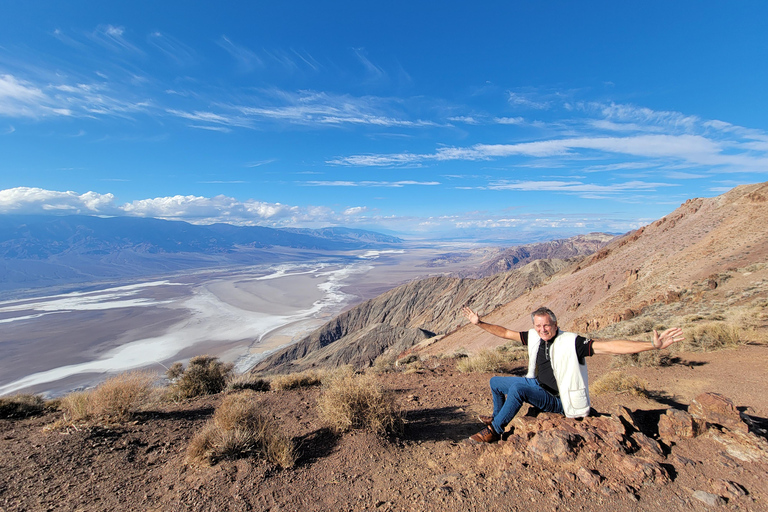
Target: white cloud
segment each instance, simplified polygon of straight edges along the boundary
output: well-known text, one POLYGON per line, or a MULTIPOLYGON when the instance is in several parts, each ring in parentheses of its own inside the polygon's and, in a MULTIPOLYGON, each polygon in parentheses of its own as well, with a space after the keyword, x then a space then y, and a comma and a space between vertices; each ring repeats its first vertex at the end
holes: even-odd
POLYGON ((627 191, 654 190, 663 187, 675 186, 676 185, 665 183, 654 183, 638 181, 633 181, 622 183, 617 183, 605 185, 592 183, 585 183, 577 181, 560 181, 556 180, 544 181, 499 181, 491 182, 487 188, 495 190, 538 191, 573 193, 577 194, 592 193, 611 194, 627 192, 627 191))
POLYGON ((518 93, 510 91, 508 94, 508 100, 511 105, 520 107, 536 109, 537 110, 543 110, 551 108, 551 103, 547 101, 541 101, 533 99, 531 94, 518 93))
POLYGON ((50 101, 47 95, 38 87, 30 82, 18 79, 14 76, 5 74, 0 76, 0 115, 11 117, 36 117, 48 114, 53 113, 47 105, 50 101))
POLYGON ((512 125, 520 124, 524 123, 524 118, 522 117, 516 117, 512 118, 508 117, 498 117, 500 118, 495 118, 495 122, 499 124, 512 125))
POLYGON ((108 215, 118 213, 118 208, 114 205, 114 194, 101 194, 94 192, 88 192, 81 194, 72 191, 60 192, 28 187, 19 187, 10 189, 0 190, 0 213, 29 214, 36 214, 58 212, 73 214, 101 214, 108 215))
MULTIPOLYGON (((76 214, 118 216, 132 216, 179 220, 201 224, 223 222, 239 225, 260 225, 273 227, 294 226, 316 227, 348 223, 356 216, 368 210, 365 206, 347 207, 339 214, 326 206, 295 206, 249 199, 244 201, 222 195, 211 197, 189 195, 185 196, 180 195, 137 200, 121 205, 116 204, 114 195, 89 192, 82 194, 70 191, 63 192, 27 187, 0 190, 0 214, 76 214)), ((389 186, 403 186, 412 182, 402 182, 402 184, 389 186)))
POLYGON ((363 213, 368 210, 367 209, 366 207, 361 207, 357 206, 359 207, 353 207, 349 208, 344 211, 344 215, 349 216, 359 215, 359 214, 363 213))

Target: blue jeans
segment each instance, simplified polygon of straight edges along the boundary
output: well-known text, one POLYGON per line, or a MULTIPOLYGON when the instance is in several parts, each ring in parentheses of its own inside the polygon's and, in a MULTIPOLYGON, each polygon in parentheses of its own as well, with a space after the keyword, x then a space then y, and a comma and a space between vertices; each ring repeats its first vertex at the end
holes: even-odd
POLYGON ((564 414, 561 399, 546 391, 535 378, 519 377, 509 377, 495 376, 490 379, 490 384, 493 400, 493 418, 492 427, 498 433, 503 433, 506 426, 514 417, 524 403, 528 403, 545 412, 564 414))

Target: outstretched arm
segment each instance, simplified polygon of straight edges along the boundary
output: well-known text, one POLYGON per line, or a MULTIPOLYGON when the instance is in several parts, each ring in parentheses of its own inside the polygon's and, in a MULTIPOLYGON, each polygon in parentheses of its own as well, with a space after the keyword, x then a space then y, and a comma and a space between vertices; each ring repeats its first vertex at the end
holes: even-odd
POLYGON ((632 354, 652 350, 657 350, 664 349, 676 342, 683 341, 684 337, 680 328, 672 328, 666 330, 660 334, 655 330, 652 342, 648 342, 625 340, 593 340, 592 346, 595 354, 632 354))
POLYGON ((498 325, 486 323, 480 320, 479 315, 467 306, 464 306, 462 310, 465 317, 473 324, 498 337, 520 342, 521 340, 520 333, 515 331, 510 330, 498 325))

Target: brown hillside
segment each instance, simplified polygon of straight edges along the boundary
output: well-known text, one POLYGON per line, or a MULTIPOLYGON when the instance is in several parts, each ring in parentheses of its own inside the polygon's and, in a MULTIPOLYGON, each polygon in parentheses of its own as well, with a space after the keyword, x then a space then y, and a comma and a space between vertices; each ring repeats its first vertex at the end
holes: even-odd
MULTIPOLYGON (((737 307, 753 306, 761 310, 768 293, 768 182, 738 187, 719 197, 689 200, 664 218, 615 240, 603 249, 553 276, 543 285, 496 309, 489 309, 477 304, 471 304, 491 321, 513 329, 526 330, 530 327, 529 313, 543 304, 556 311, 561 327, 584 333, 599 331, 614 323, 647 315, 663 322, 682 322, 688 315, 721 318, 737 307)), ((497 345, 502 341, 466 326, 427 349, 430 354, 451 351, 459 347, 474 351, 482 347, 497 345)))

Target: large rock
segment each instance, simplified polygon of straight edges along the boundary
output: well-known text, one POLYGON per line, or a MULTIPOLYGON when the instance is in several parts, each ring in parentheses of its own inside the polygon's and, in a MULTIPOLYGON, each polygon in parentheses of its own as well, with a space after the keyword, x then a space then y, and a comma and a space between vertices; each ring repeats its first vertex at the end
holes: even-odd
POLYGON ((643 433, 628 426, 622 418, 628 416, 631 420, 631 414, 627 409, 610 416, 595 416, 577 420, 550 413, 542 413, 535 417, 521 415, 512 421, 513 434, 501 443, 503 453, 528 459, 532 462, 540 461, 564 469, 577 464, 582 468, 575 474, 582 483, 593 489, 604 484, 615 489, 625 486, 635 487, 651 484, 664 484, 670 481, 670 475, 661 463, 666 457, 658 442, 643 433))
POLYGON ((699 395, 692 401, 688 408, 688 412, 695 418, 704 421, 709 424, 713 424, 734 431, 748 432, 748 426, 743 420, 741 414, 730 399, 718 393, 707 392, 699 395))
POLYGON ((687 412, 677 409, 668 409, 665 414, 660 417, 658 425, 659 434, 662 439, 668 442, 678 441, 681 439, 688 439, 696 437, 706 430, 706 422, 695 418, 687 412))

